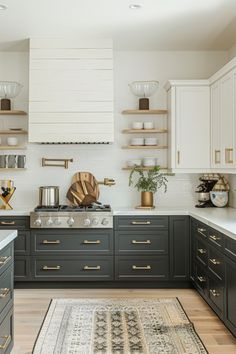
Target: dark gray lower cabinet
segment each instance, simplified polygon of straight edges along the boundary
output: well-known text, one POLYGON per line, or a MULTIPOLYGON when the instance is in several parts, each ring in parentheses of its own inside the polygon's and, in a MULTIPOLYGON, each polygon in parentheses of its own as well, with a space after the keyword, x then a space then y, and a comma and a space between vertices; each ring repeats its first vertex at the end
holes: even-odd
POLYGON ((226 299, 225 306, 226 304, 225 313, 225 320, 228 326, 232 332, 236 335, 236 262, 234 262, 230 259, 227 256, 225 260, 226 262, 226 275, 227 273, 226 282, 226 299))

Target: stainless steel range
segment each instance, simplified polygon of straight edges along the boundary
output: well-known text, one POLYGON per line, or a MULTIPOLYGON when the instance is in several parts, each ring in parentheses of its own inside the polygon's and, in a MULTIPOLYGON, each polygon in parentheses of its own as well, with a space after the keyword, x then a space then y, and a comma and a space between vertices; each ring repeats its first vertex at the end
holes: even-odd
POLYGON ((108 205, 98 205, 94 204, 94 205, 83 207, 85 206, 72 206, 62 205, 58 207, 36 207, 34 211, 30 215, 30 227, 33 228, 113 228, 113 217, 111 207, 108 205))

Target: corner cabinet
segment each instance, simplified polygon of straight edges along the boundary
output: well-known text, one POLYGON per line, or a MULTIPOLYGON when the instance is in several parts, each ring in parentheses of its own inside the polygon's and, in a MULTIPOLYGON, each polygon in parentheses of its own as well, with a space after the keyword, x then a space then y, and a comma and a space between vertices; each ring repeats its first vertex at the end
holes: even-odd
POLYGON ((168 144, 169 148, 168 155, 168 167, 177 172, 186 170, 194 172, 201 172, 210 168, 210 90, 208 80, 192 80, 185 81, 169 81, 165 87, 168 93, 168 144))

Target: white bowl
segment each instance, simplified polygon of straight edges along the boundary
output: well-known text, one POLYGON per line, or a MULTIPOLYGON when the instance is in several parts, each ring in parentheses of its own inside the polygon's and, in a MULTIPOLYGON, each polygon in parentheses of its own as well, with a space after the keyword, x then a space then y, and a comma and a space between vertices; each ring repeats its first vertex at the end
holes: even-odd
POLYGON ((147 157, 143 158, 142 166, 143 165, 145 167, 152 167, 156 166, 157 162, 157 159, 153 157, 147 157))
POLYGON ((210 193, 210 197, 213 204, 218 207, 223 207, 227 205, 228 201, 228 192, 226 191, 219 192, 217 191, 211 191, 210 193))
POLYGON ((152 122, 144 122, 144 129, 154 129, 154 123, 152 122))
POLYGON ((133 122, 132 125, 132 129, 138 129, 136 130, 143 129, 143 124, 144 126, 143 122, 133 122))
POLYGON ((156 138, 148 137, 149 138, 145 138, 144 143, 144 145, 148 145, 149 146, 150 145, 155 146, 153 145, 158 145, 158 140, 156 138))
POLYGON ((7 144, 10 146, 16 146, 18 143, 18 139, 15 137, 8 137, 7 140, 7 144))
POLYGON ((140 159, 131 159, 133 160, 129 160, 128 159, 127 164, 128 167, 141 166, 142 162, 142 160, 140 159))
POLYGON ((134 146, 138 145, 139 146, 144 145, 144 138, 132 138, 130 141, 130 145, 134 145, 134 146))

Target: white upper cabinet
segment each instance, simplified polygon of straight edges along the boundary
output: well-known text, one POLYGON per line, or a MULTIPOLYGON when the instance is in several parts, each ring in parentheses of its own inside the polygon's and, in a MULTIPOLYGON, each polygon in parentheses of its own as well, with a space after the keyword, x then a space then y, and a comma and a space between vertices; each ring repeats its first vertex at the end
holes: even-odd
POLYGON ((191 169, 190 170, 197 172, 203 171, 210 168, 210 92, 209 85, 207 80, 181 81, 170 81, 166 86, 168 91, 169 133, 168 146, 169 144, 169 168, 177 172, 191 169))
POLYGON ((113 102, 113 59, 112 40, 105 40, 51 39, 30 39, 30 67, 29 138, 29 142, 50 143, 109 143, 114 141, 113 102))

